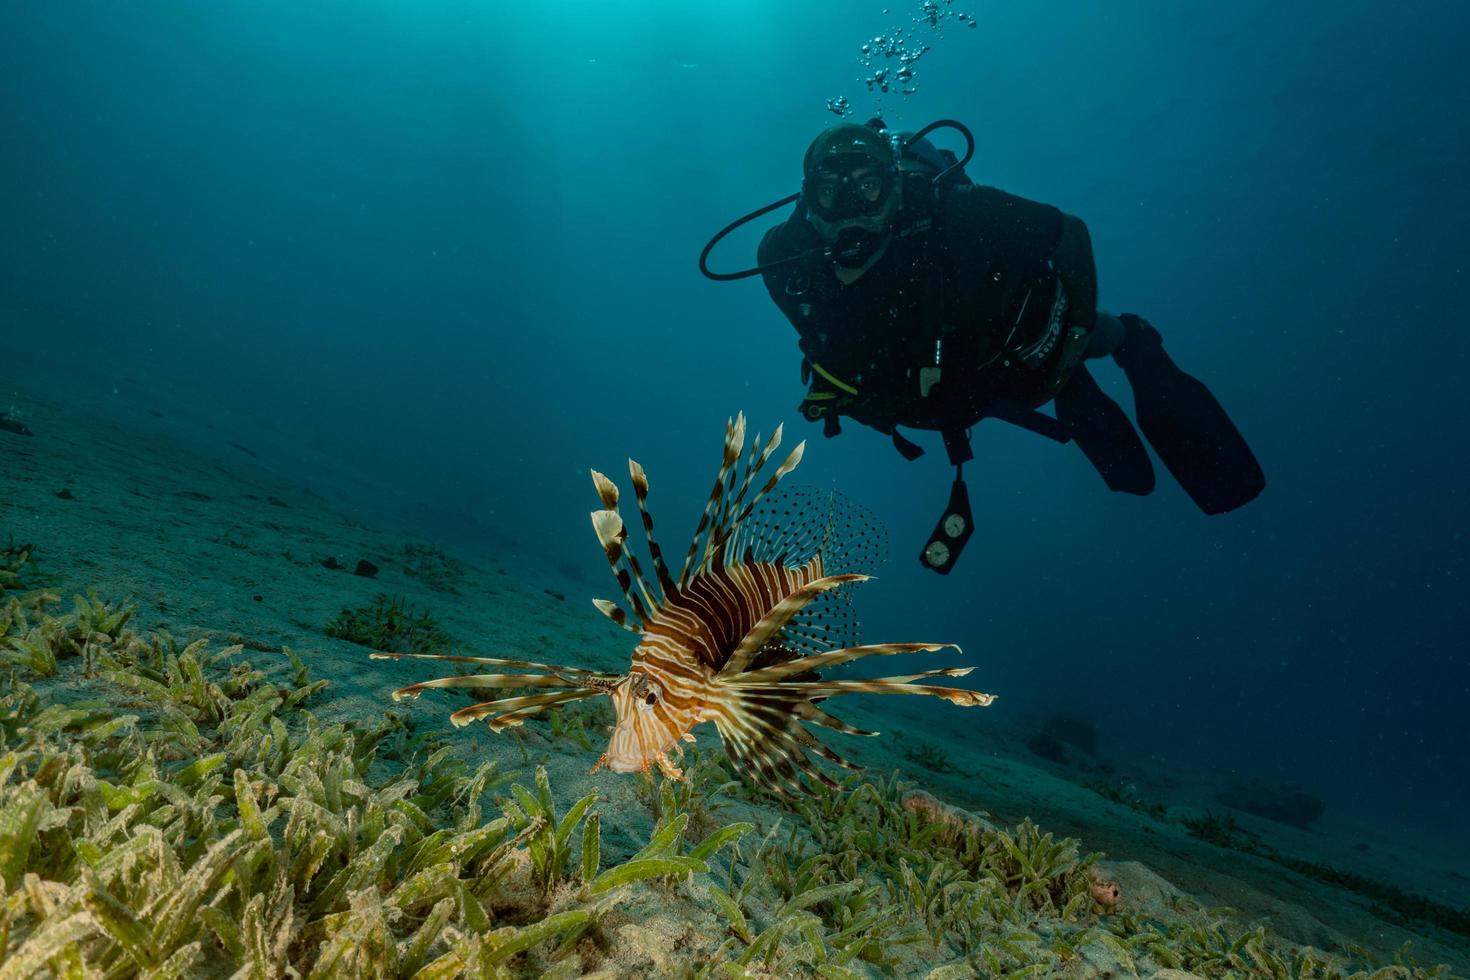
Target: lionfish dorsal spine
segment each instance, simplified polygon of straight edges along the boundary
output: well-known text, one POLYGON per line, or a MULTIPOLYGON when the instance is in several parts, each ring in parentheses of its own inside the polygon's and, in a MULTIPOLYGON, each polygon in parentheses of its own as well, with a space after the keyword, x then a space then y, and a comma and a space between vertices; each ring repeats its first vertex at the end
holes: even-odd
POLYGON ((737 457, 734 464, 726 472, 719 500, 715 510, 715 517, 709 527, 693 574, 698 576, 722 565, 725 553, 721 547, 729 538, 731 523, 740 499, 748 485, 748 479, 742 479, 742 473, 748 474, 750 465, 755 461, 760 438, 759 434, 751 441, 749 454, 743 462, 737 457))
POLYGON ((695 530, 677 583, 681 589, 688 585, 695 557, 711 526, 714 518, 719 512, 727 491, 727 479, 739 458, 743 447, 746 425, 743 413, 738 413, 733 421, 727 420, 721 467, 718 472, 708 500, 695 530))
POLYGON ((593 468, 590 472, 597 492, 604 509, 617 512, 620 497, 620 493, 616 484, 604 474, 593 468))
POLYGON ((789 473, 798 465, 804 452, 805 443, 799 443, 753 496, 750 492, 758 477, 781 444, 784 427, 778 426, 770 439, 762 447, 758 436, 752 443, 749 455, 740 466, 746 429, 744 417, 741 413, 727 427, 723 458, 703 514, 693 536, 678 582, 680 588, 686 587, 691 577, 721 567, 728 558, 739 559, 740 528, 762 499, 789 473))
MULTIPOLYGON (((591 517, 595 532, 624 597, 642 626, 646 628, 652 618, 643 602, 633 590, 633 573, 625 565, 624 558, 628 557, 625 547, 626 529, 621 518, 615 510, 605 509, 592 512, 591 517)), ((648 589, 639 576, 639 588, 646 594, 648 589)), ((607 479, 594 471, 595 478, 607 479)))
MULTIPOLYGON (((788 474, 798 465, 804 453, 805 442, 801 441, 792 451, 752 499, 732 522, 728 533, 732 534, 737 531, 764 497, 788 474)), ((779 445, 781 432, 779 426, 769 450, 773 450, 779 445)), ((764 465, 770 454, 769 451, 762 457, 760 466, 764 465)), ((755 474, 754 470, 747 478, 747 484, 755 474)))
POLYGON ((634 460, 629 459, 629 470, 642 522, 650 556, 661 592, 661 605, 665 605, 677 599, 679 592, 678 587, 670 575, 660 547, 654 535, 654 524, 647 502, 649 487, 647 476, 642 466, 634 460))
POLYGON ((783 426, 778 425, 771 439, 758 451, 760 440, 759 434, 753 442, 739 489, 729 494, 719 522, 713 528, 705 550, 705 564, 727 544, 734 548, 733 542, 740 525, 765 493, 775 484, 772 480, 741 510, 742 505, 755 479, 782 441, 783 426))
MULTIPOLYGON (((731 524, 750 485, 752 475, 765 460, 761 450, 761 434, 757 433, 750 443, 743 467, 744 476, 741 480, 739 490, 733 491, 735 480, 739 474, 733 471, 730 477, 732 492, 727 494, 717 527, 727 527, 731 524)), ((779 428, 774 439, 779 440, 779 428)))
MULTIPOLYGON (((591 470, 595 487, 605 508, 618 515, 620 525, 619 540, 622 547, 621 553, 628 564, 631 575, 631 581, 636 584, 649 608, 655 610, 661 605, 660 600, 655 598, 644 577, 636 555, 627 546, 627 530, 618 510, 619 494, 617 486, 608 477, 595 470, 591 470)), ((645 531, 650 522, 645 512, 644 519, 645 531)), ((630 469, 637 467, 636 461, 629 459, 630 469)), ((640 497, 640 510, 644 502, 640 497)), ((646 480, 643 490, 646 494, 646 480)))
POLYGON ((627 612, 615 603, 604 599, 592 599, 594 606, 604 615, 621 628, 639 634, 639 629, 628 621, 627 612))

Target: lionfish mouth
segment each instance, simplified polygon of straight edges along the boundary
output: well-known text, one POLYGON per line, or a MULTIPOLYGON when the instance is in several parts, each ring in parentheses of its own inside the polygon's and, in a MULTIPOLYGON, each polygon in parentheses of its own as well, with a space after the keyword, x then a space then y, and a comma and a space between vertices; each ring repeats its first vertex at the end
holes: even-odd
POLYGON ((602 694, 612 698, 619 717, 612 740, 592 771, 647 772, 655 765, 672 779, 681 773, 668 754, 697 722, 713 721, 735 769, 774 793, 809 792, 811 780, 837 787, 812 756, 852 769, 859 768, 822 743, 808 725, 854 735, 877 735, 846 724, 817 705, 828 698, 848 693, 930 695, 960 706, 987 706, 995 696, 967 689, 914 683, 937 677, 965 677, 973 667, 951 667, 873 679, 829 680, 822 673, 866 657, 957 649, 953 644, 917 643, 858 645, 848 592, 881 560, 880 530, 869 516, 833 492, 784 492, 763 509, 756 507, 801 460, 805 443, 799 444, 757 489, 756 480, 781 442, 781 427, 762 448, 758 435, 746 456, 744 416, 726 424, 722 464, 678 576, 673 576, 655 539, 647 505, 648 481, 641 466, 630 459, 629 469, 655 580, 651 587, 627 543, 628 533, 618 510, 619 488, 598 471, 591 474, 603 508, 592 513, 592 523, 627 606, 600 599, 593 604, 615 623, 641 637, 626 676, 514 659, 384 652, 372 653, 373 659, 430 659, 531 672, 451 676, 410 685, 393 692, 394 699, 415 698, 428 688, 539 689, 540 693, 498 697, 453 712, 449 720, 458 727, 483 719, 493 732, 513 727, 548 708, 602 694), (642 684, 636 696, 626 681, 636 674, 642 684))
POLYGON ((649 773, 655 766, 669 778, 678 779, 682 777, 682 772, 666 751, 637 757, 612 757, 606 753, 597 760, 590 772, 595 773, 603 767, 612 772, 625 774, 632 773, 649 773))

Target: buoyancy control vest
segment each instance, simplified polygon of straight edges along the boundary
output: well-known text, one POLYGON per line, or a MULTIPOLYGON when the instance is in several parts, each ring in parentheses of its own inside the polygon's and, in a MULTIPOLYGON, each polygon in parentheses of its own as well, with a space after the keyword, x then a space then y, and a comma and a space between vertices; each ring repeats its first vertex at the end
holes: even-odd
MULTIPOLYGON (((888 434, 905 459, 916 459, 924 450, 898 432, 899 425, 940 431, 956 473, 948 504, 919 557, 924 566, 947 575, 974 530, 962 466, 971 459, 970 429, 984 417, 998 418, 1063 443, 1071 438, 1057 419, 1035 410, 1059 390, 1087 347, 1087 330, 1066 324, 1068 298, 1049 259, 1061 238, 1062 216, 1057 209, 974 184, 963 171, 976 146, 967 127, 953 120, 938 120, 911 136, 896 136, 903 201, 885 254, 856 281, 843 287, 833 273, 832 249, 806 220, 801 193, 789 195, 735 220, 713 236, 698 257, 701 274, 720 282, 761 275, 773 300, 797 330, 803 355, 802 378, 810 387, 800 409, 807 419, 823 421, 826 436, 839 434, 842 414, 888 434), (738 227, 795 201, 794 213, 763 236, 756 267, 735 272, 715 272, 707 263, 715 246, 738 227), (968 146, 962 159, 923 138, 941 127, 962 133, 968 146)), ((880 119, 868 124, 885 132, 880 119)))
POLYGON ((766 233, 757 256, 769 294, 799 333, 804 381, 809 387, 800 409, 807 419, 822 421, 826 436, 839 434, 841 415, 889 435, 897 451, 911 461, 924 453, 899 427, 939 431, 956 472, 948 504, 919 557, 924 566, 947 575, 974 530, 962 465, 971 459, 970 430, 985 417, 998 418, 1063 443, 1069 436, 1054 417, 1035 411, 1056 393, 1082 358, 1088 337, 1086 328, 1067 324, 1068 296, 1049 260, 1061 236, 1062 213, 1055 208, 974 184, 958 167, 937 184, 932 177, 956 162, 955 156, 921 139, 903 147, 904 200, 885 254, 858 279, 843 286, 819 251, 820 241, 798 206, 787 221, 766 233), (804 253, 805 261, 781 261, 804 253))
POLYGON ((809 393, 801 408, 806 418, 824 420, 828 434, 837 434, 841 414, 892 436, 901 452, 911 459, 921 451, 897 432, 899 426, 942 431, 953 462, 967 460, 965 431, 984 417, 999 417, 1048 432, 1050 417, 1027 414, 1050 398, 1080 356, 1087 336, 1066 326, 1067 296, 1048 260, 1061 234, 1061 213, 1054 208, 971 183, 961 170, 953 181, 935 188, 928 175, 954 158, 920 140, 933 157, 913 156, 914 181, 906 181, 904 205, 882 259, 855 281, 844 286, 814 248, 817 238, 799 210, 766 235, 758 252, 769 294, 798 332, 809 393), (805 262, 781 263, 784 256, 811 255, 805 262))

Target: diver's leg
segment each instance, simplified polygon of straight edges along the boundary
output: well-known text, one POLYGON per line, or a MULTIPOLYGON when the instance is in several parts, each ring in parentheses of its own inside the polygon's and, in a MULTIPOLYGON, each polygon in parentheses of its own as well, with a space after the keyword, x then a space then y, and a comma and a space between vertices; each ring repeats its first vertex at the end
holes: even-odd
POLYGON ((1152 464, 1142 440, 1124 410, 1099 387, 1084 364, 1078 364, 1054 400, 1056 417, 1070 437, 1083 452, 1111 490, 1144 496, 1153 491, 1155 480, 1152 464))
MULTIPOLYGON (((1055 395, 1054 404, 1057 419, 1113 491, 1142 495, 1152 492, 1155 484, 1153 468, 1142 440, 1122 408, 1102 391, 1083 364, 1077 364, 1066 384, 1055 395)), ((1084 359, 1099 358, 1113 353, 1124 342, 1126 330, 1122 319, 1102 311, 1097 311, 1094 326, 1088 338, 1084 359)))
POLYGON ((1163 349, 1161 336, 1155 328, 1134 314, 1122 314, 1123 342, 1112 353, 1133 388, 1138 425, 1173 476, 1207 515, 1233 510, 1255 498, 1265 486, 1264 474, 1246 442, 1217 400, 1201 382, 1179 369, 1163 349))

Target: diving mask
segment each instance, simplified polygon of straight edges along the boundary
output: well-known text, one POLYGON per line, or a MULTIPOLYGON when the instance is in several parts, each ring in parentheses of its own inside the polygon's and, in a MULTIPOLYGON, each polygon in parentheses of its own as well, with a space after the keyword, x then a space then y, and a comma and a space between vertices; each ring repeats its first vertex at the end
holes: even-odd
POLYGON ((828 222, 840 222, 856 218, 880 216, 884 211, 894 190, 895 174, 892 168, 876 168, 866 161, 859 160, 856 168, 849 171, 842 167, 823 167, 808 178, 805 197, 808 210, 828 222))
POLYGON ((843 156, 833 158, 811 173, 804 182, 802 195, 808 221, 828 246, 829 255, 839 266, 859 269, 886 242, 899 207, 898 171, 891 167, 874 166, 871 159, 843 156))

